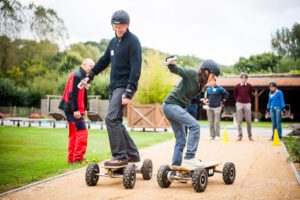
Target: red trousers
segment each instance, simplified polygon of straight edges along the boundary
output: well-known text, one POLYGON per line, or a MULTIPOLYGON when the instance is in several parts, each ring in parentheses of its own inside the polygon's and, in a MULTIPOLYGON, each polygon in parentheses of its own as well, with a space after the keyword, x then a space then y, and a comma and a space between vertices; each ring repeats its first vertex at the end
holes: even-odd
POLYGON ((78 161, 82 161, 84 158, 84 157, 87 147, 88 132, 87 129, 79 130, 76 129, 76 126, 74 122, 68 122, 69 128, 69 136, 68 155, 68 161, 69 163, 78 161))

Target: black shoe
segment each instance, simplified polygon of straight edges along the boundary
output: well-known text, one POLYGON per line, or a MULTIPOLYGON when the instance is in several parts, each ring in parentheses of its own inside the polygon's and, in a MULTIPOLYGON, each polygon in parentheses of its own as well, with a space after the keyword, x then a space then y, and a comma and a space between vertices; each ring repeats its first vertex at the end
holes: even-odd
POLYGON ((105 166, 121 166, 128 165, 128 161, 127 159, 123 159, 121 160, 115 159, 114 158, 110 160, 105 162, 104 165, 105 166))
POLYGON ((128 162, 132 162, 130 163, 134 162, 132 163, 136 162, 140 162, 140 157, 128 157, 128 162))

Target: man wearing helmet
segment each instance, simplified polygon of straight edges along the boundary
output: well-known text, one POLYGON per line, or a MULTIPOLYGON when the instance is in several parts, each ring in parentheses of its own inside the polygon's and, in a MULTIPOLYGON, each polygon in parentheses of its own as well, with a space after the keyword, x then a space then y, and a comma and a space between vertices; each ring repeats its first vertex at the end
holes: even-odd
POLYGON ((172 166, 178 166, 182 165, 187 166, 197 166, 201 165, 200 160, 196 159, 195 156, 197 149, 200 136, 200 126, 198 122, 192 115, 188 113, 185 109, 188 106, 195 95, 205 88, 206 84, 212 80, 221 73, 216 63, 212 60, 205 60, 202 64, 198 72, 194 70, 181 68, 176 66, 173 57, 168 57, 166 60, 166 64, 171 72, 176 74, 182 77, 182 79, 175 89, 167 96, 163 105, 163 110, 164 114, 170 122, 173 130, 175 134, 176 140, 172 161, 172 166), (187 149, 182 164, 183 150, 186 145, 187 149), (188 139, 187 138, 185 128, 186 126, 189 130, 188 139))
POLYGON ((128 162, 139 162, 140 158, 138 150, 135 144, 122 123, 123 111, 124 106, 130 103, 137 89, 141 71, 142 55, 142 48, 138 38, 128 30, 130 19, 128 13, 122 9, 114 13, 111 19, 112 27, 115 33, 115 37, 112 38, 103 56, 100 58, 91 72, 88 76, 90 80, 93 80, 94 76, 98 74, 108 67, 109 63, 111 65, 110 84, 109 88, 110 96, 108 109, 105 118, 105 122, 107 127, 112 155, 112 159, 103 164, 107 166, 119 166, 128 164, 128 162))

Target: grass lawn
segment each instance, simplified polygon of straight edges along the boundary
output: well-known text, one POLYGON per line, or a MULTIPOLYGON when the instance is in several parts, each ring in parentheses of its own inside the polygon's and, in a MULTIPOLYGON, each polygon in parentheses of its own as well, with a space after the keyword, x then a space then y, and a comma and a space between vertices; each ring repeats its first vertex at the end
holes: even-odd
POLYGON ((300 163, 300 138, 294 137, 288 137, 283 140, 283 142, 284 142, 286 146, 290 156, 289 159, 290 160, 295 163, 300 163))
MULTIPOLYGON (((67 159, 68 129, 33 128, 17 127, 0 127, 0 193, 15 188, 71 170, 85 166, 86 164, 81 164, 67 165, 67 159)), ((101 161, 111 157, 107 132, 98 130, 90 130, 89 133, 87 153, 85 157, 90 161, 101 161)), ((139 149, 145 147, 171 139, 174 134, 160 133, 129 132, 130 133, 139 149)))
MULTIPOLYGON (((269 121, 262 121, 258 122, 252 122, 252 127, 263 128, 270 128, 272 127, 272 123, 269 121)), ((300 122, 282 122, 282 127, 288 126, 299 123, 300 122)), ((233 125, 233 122, 231 121, 221 121, 221 126, 224 126, 233 125)), ((207 120, 200 120, 200 125, 207 125, 209 124, 207 120)), ((246 122, 243 122, 243 126, 246 126, 246 122)))

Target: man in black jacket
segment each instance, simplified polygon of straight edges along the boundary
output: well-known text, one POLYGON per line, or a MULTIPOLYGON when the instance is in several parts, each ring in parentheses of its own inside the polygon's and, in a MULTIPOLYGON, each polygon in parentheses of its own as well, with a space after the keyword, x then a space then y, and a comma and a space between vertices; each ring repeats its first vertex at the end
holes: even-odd
POLYGON ((122 10, 119 10, 114 13, 111 20, 112 27, 115 32, 116 37, 111 40, 103 56, 98 61, 88 77, 89 77, 90 81, 93 80, 94 76, 98 74, 108 67, 111 63, 110 86, 109 85, 110 94, 109 104, 105 120, 109 136, 110 145, 113 158, 103 164, 107 166, 119 166, 127 164, 130 162, 139 162, 140 160, 138 149, 122 123, 123 111, 124 106, 130 103, 137 89, 141 71, 142 55, 142 48, 138 38, 128 30, 130 19, 128 13, 122 10))

